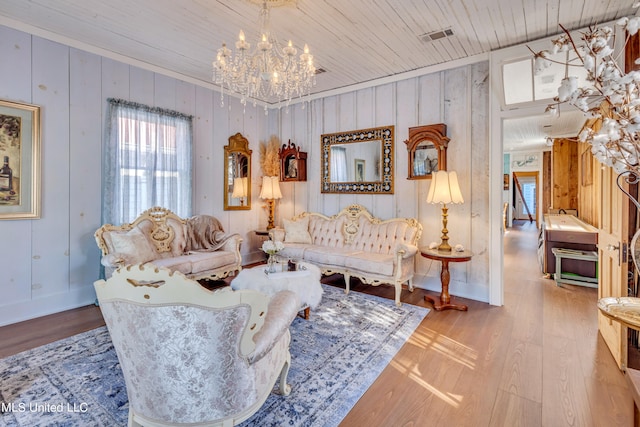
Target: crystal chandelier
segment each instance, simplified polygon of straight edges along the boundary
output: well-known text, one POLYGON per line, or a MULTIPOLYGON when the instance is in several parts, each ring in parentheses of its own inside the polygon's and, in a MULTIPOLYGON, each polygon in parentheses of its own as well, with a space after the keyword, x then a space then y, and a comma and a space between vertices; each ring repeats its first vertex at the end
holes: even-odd
POLYGON ((240 31, 239 37, 235 44, 236 52, 234 57, 224 42, 218 51, 213 66, 214 72, 213 81, 221 87, 221 105, 224 105, 224 89, 239 95, 244 107, 248 98, 261 99, 276 98, 280 101, 290 102, 292 98, 309 95, 311 87, 315 85, 315 68, 313 58, 306 44, 303 53, 297 56, 297 50, 289 40, 287 47, 280 47, 274 36, 270 33, 269 24, 270 11, 266 0, 263 0, 259 16, 261 39, 256 45, 255 49, 251 51, 251 46, 245 39, 244 31, 240 31))

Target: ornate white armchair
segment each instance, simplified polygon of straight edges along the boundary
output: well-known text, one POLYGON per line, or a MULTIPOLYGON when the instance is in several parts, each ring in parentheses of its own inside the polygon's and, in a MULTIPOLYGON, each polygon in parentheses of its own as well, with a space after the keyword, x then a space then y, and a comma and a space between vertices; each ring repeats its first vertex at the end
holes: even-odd
POLYGON ((129 426, 219 425, 230 426, 246 420, 262 406, 279 378, 279 392, 288 396, 290 389, 286 382, 290 361, 289 345, 290 341, 289 326, 295 317, 300 305, 298 298, 293 292, 283 291, 270 298, 256 291, 233 291, 229 287, 212 292, 180 273, 149 265, 136 265, 118 268, 108 280, 97 280, 94 285, 100 306, 123 372, 129 401, 129 426))

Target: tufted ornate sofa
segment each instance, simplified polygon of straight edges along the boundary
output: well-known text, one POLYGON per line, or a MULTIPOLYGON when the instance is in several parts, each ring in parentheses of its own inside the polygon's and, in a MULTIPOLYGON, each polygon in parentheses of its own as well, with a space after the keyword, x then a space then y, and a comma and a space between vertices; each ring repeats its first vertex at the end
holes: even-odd
POLYGON ((270 239, 282 241, 285 247, 278 255, 301 260, 317 265, 325 275, 339 273, 344 276, 346 294, 350 289, 350 277, 357 277, 363 282, 371 285, 390 284, 395 285, 395 302, 399 307, 403 282, 407 282, 409 290, 413 291, 414 258, 418 251, 417 243, 422 233, 422 225, 415 219, 396 218, 387 220, 381 220, 374 217, 362 206, 353 204, 347 207, 337 214, 330 217, 317 213, 304 212, 290 220, 284 220, 284 229, 279 228, 270 230, 270 239))
POLYGON ((101 264, 105 267, 105 275, 108 279, 116 269, 126 265, 152 263, 157 266, 180 272, 192 279, 221 279, 241 270, 240 245, 243 239, 237 234, 225 234, 218 220, 210 215, 197 215, 187 219, 182 219, 167 209, 160 207, 154 207, 144 212, 130 224, 117 225, 105 224, 95 232, 96 243, 102 252, 101 264))

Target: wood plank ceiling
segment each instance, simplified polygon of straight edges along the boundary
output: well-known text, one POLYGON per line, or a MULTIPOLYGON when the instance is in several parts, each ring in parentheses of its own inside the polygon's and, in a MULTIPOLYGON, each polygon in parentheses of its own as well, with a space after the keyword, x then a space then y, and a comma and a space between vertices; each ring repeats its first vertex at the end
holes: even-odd
MULTIPOLYGON (((271 29, 281 43, 291 39, 299 49, 307 42, 318 67, 327 71, 317 75, 317 83, 311 92, 316 94, 461 59, 557 34, 561 23, 571 30, 635 14, 634 0, 295 0, 292 4, 271 8, 271 29), (433 40, 425 35, 450 29, 451 36, 433 40)), ((233 48, 240 29, 244 29, 248 41, 254 45, 258 35, 259 0, 1 0, 0 5, 0 24, 50 38, 77 47, 89 46, 100 52, 112 53, 153 69, 168 70, 174 75, 212 87, 212 61, 223 42, 233 48)), ((264 99, 269 104, 280 100, 264 99)), ((283 0, 269 0, 280 4, 283 0)))
MULTIPOLYGON (((317 76, 316 93, 418 69, 522 43, 558 33, 560 23, 573 29, 633 14, 632 0, 325 0, 297 0, 294 4, 273 8, 271 14, 271 28, 281 42, 291 39, 297 45, 308 44, 318 66, 327 71, 317 76), (428 42, 423 41, 421 36, 450 28, 454 36, 428 42)), ((222 43, 233 46, 240 28, 245 30, 248 42, 256 43, 259 0, 16 0, 1 0, 0 5, 0 24, 20 23, 150 64, 207 83, 211 82, 211 62, 222 43)))

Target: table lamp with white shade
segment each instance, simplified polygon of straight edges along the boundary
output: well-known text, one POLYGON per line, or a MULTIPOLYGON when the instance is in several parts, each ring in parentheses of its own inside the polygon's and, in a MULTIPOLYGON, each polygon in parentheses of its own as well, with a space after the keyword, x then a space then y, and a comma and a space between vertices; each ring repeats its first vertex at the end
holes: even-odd
POLYGON ((279 187, 279 176, 264 176, 263 179, 261 192, 259 197, 266 200, 268 205, 269 211, 269 216, 267 228, 268 230, 276 227, 274 224, 275 199, 279 199, 283 197, 279 187))
POLYGON ((234 183, 232 195, 232 198, 240 198, 240 205, 244 207, 244 199, 248 194, 248 177, 239 177, 234 179, 234 183))
POLYGON ((432 174, 432 179, 427 198, 427 203, 437 204, 438 203, 442 204, 442 222, 443 226, 440 246, 437 247, 438 251, 451 252, 451 247, 448 242, 447 218, 448 212, 447 204, 452 203, 463 203, 462 195, 459 186, 456 171, 438 171, 432 174))

